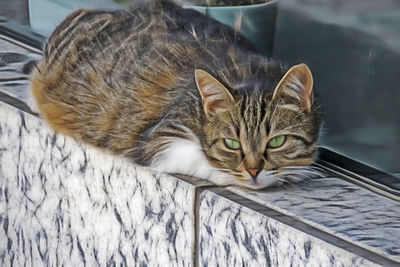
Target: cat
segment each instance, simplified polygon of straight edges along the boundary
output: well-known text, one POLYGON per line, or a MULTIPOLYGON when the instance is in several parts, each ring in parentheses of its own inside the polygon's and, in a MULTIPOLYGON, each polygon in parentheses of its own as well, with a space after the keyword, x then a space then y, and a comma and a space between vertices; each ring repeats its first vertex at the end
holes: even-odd
POLYGON ((301 178, 312 170, 307 166, 313 161, 316 153, 321 123, 320 109, 313 95, 313 78, 310 70, 304 63, 289 68, 256 53, 251 43, 230 28, 193 10, 184 9, 173 3, 163 0, 136 4, 125 10, 113 11, 78 10, 67 17, 53 32, 44 48, 44 55, 33 72, 30 79, 33 96, 41 115, 54 130, 109 152, 132 159, 136 163, 162 172, 186 174, 209 180, 218 185, 236 185, 253 189, 259 189, 279 184, 291 178, 301 178))

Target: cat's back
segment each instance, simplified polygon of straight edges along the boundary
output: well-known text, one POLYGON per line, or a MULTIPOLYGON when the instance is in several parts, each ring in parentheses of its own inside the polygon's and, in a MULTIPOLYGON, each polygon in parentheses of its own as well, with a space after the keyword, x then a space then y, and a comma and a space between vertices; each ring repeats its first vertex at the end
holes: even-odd
POLYGON ((254 49, 240 34, 236 34, 231 28, 224 25, 191 9, 184 9, 167 0, 157 0, 140 2, 125 10, 111 11, 79 10, 68 16, 53 32, 44 49, 46 68, 50 70, 63 60, 67 61, 65 65, 76 65, 84 63, 80 59, 99 61, 104 60, 105 63, 123 51, 127 53, 125 59, 133 58, 137 60, 155 47, 160 48, 170 43, 180 44, 184 46, 190 43, 199 43, 204 44, 211 43, 216 40, 222 41, 226 44, 234 44, 244 49, 254 49))
POLYGON ((100 147, 104 147, 117 153, 124 148, 133 146, 138 134, 165 114, 182 94, 182 88, 196 89, 192 86, 194 69, 208 64, 230 45, 240 46, 244 49, 251 49, 251 45, 229 28, 192 10, 185 10, 170 2, 161 0, 148 3, 140 3, 122 11, 103 11, 79 10, 68 16, 53 32, 44 49, 44 56, 31 77, 32 91, 41 114, 54 129, 100 147))
MULTIPOLYGON (((234 43, 246 49, 251 49, 251 45, 227 26, 221 24, 193 10, 183 9, 168 1, 162 0, 139 3, 125 10, 111 11, 78 10, 67 17, 54 31, 50 37, 44 49, 44 56, 38 67, 40 74, 32 77, 42 79, 47 84, 52 85, 62 80, 69 83, 81 80, 93 81, 99 78, 112 80, 113 78, 123 82, 146 68, 153 69, 161 65, 172 68, 176 65, 187 65, 193 63, 188 61, 202 60, 200 48, 208 44, 221 43, 226 46, 234 43), (68 77, 74 77, 73 81, 68 77)), ((207 49, 211 49, 218 45, 208 45, 207 49)), ((196 62, 199 66, 202 62, 196 62)))
MULTIPOLYGON (((153 49, 154 44, 165 38, 166 32, 165 18, 161 15, 163 8, 161 0, 150 4, 140 4, 126 10, 116 11, 106 11, 78 10, 67 17, 54 31, 50 37, 44 49, 44 55, 31 77, 31 90, 41 114, 56 131, 78 138, 100 147, 109 147, 113 145, 108 143, 108 137, 113 135, 122 146, 126 147, 133 144, 135 137, 120 134, 130 132, 134 134, 140 131, 139 127, 161 114, 168 104, 168 99, 163 97, 162 88, 155 86, 150 77, 146 77, 150 55, 149 51, 153 49), (153 106, 145 102, 151 95, 153 106)), ((175 78, 170 69, 164 69, 164 77, 158 82, 171 86, 175 78)), ((118 147, 111 148, 114 152, 118 152, 118 147)))

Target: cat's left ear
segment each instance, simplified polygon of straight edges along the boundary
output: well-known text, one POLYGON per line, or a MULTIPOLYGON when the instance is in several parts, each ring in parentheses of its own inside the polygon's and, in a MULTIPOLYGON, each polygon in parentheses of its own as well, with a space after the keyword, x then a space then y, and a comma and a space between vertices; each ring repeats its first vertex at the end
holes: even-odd
POLYGON ((309 68, 306 64, 300 64, 294 66, 290 68, 278 84, 275 89, 273 96, 273 100, 277 97, 290 98, 295 98, 298 100, 300 107, 308 112, 310 112, 313 101, 313 79, 312 74, 309 68))
POLYGON ((212 75, 205 71, 200 69, 195 69, 195 78, 196 84, 201 96, 204 110, 207 115, 215 114, 222 111, 226 111, 231 109, 234 99, 230 92, 215 78, 212 75))

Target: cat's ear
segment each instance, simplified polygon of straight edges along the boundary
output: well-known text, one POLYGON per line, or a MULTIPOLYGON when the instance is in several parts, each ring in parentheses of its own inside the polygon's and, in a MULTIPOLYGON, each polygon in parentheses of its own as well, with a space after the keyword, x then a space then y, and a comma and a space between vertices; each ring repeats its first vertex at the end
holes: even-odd
POLYGON ((207 72, 200 69, 195 69, 195 78, 196 84, 201 96, 204 110, 207 115, 215 114, 221 111, 229 110, 234 102, 234 99, 230 92, 215 78, 207 72))
POLYGON ((273 99, 277 97, 282 97, 295 98, 298 100, 300 107, 308 112, 310 112, 313 101, 313 79, 312 74, 309 68, 306 64, 300 64, 294 66, 290 68, 278 84, 275 89, 273 95, 273 99))

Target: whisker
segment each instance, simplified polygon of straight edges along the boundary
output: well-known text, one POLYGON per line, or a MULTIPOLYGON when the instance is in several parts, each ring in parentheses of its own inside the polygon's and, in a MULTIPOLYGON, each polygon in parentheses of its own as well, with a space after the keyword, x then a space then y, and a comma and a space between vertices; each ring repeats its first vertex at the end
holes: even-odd
POLYGON ((317 166, 287 166, 280 168, 283 169, 294 169, 299 170, 297 169, 306 170, 313 170, 323 172, 325 172, 325 170, 317 166))
POLYGON ((275 179, 283 183, 279 184, 280 185, 286 188, 287 189, 288 189, 290 188, 286 185, 289 184, 288 181, 285 180, 281 178, 275 177, 275 179))
POLYGON ((306 168, 282 168, 283 173, 284 172, 291 173, 300 173, 314 176, 318 177, 322 177, 323 176, 326 174, 324 171, 316 170, 318 169, 306 168))
POLYGON ((285 171, 287 172, 283 172, 279 174, 284 176, 287 175, 293 175, 303 177, 309 178, 313 178, 320 177, 313 172, 301 172, 285 171))
POLYGON ((297 185, 287 180, 281 178, 275 177, 277 180, 283 182, 279 185, 285 187, 285 189, 289 189, 288 190, 293 188, 294 187, 298 187, 297 185))
POLYGON ((324 170, 318 167, 312 166, 287 166, 279 169, 280 171, 276 176, 280 179, 284 180, 287 183, 291 184, 301 182, 311 182, 313 178, 323 177, 325 172, 324 171, 324 170))

